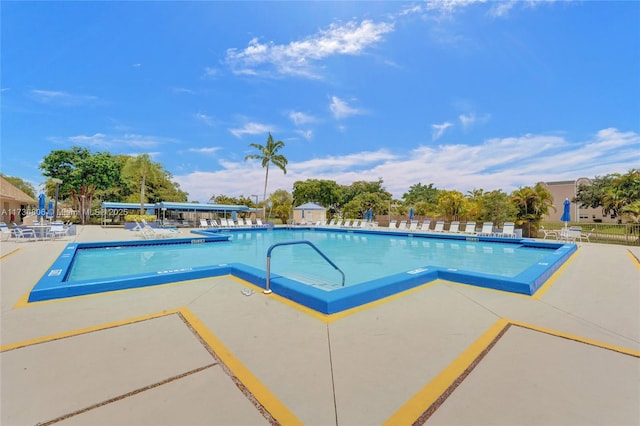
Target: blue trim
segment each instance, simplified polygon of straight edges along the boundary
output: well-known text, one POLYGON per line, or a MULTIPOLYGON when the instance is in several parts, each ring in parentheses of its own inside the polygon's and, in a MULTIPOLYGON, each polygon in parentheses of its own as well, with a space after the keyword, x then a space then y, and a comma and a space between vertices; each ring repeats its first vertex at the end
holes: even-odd
MULTIPOLYGON (((384 298, 439 279, 532 296, 544 283, 577 249, 577 245, 524 239, 468 236, 464 235, 417 233, 411 235, 415 238, 443 238, 457 240, 490 241, 512 244, 525 247, 550 249, 549 256, 512 278, 460 270, 426 266, 359 284, 327 291, 295 281, 277 274, 271 274, 270 285, 274 293, 324 314, 333 314, 384 298)), ((240 263, 235 263, 157 272, 152 274, 139 274, 112 278, 100 281, 87 280, 69 283, 65 279, 78 249, 109 247, 169 244, 195 244, 228 241, 230 237, 226 232, 260 231, 265 228, 240 228, 227 230, 224 234, 210 230, 193 232, 208 236, 200 238, 183 238, 179 239, 82 243, 69 244, 43 277, 32 290, 29 297, 29 302, 63 298, 82 295, 162 284, 231 274, 262 288, 266 288, 266 271, 240 263)), ((322 228, 336 232, 348 232, 390 235, 409 235, 410 233, 378 230, 372 231, 343 228, 322 228)), ((295 229, 316 229, 296 227, 295 229)))

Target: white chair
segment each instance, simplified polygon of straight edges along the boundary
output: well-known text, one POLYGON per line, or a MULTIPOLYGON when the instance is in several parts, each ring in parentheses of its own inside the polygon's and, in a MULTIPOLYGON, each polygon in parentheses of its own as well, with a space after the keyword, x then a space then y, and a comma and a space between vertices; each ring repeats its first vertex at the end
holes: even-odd
POLYGON ((68 228, 66 228, 61 222, 59 223, 53 223, 46 232, 45 237, 53 239, 65 237, 68 233, 68 228))
POLYGON ((416 220, 412 220, 410 225, 409 228, 410 231, 417 231, 418 227, 418 221, 416 220))
POLYGON ((431 231, 430 230, 430 220, 425 220, 427 221, 423 221, 420 227, 420 231, 427 232, 431 231))
POLYGON ((502 232, 493 234, 496 236, 498 236, 510 238, 514 238, 516 237, 515 230, 515 223, 511 222, 505 222, 503 226, 502 232))
POLYGON ((0 226, 1 238, 3 240, 8 240, 11 236, 11 231, 8 226, 4 222, 0 222, 0 226))
POLYGON ((402 220, 399 224, 397 229, 400 230, 407 230, 407 222, 406 220, 402 220))
POLYGON ((36 235, 34 230, 30 228, 19 227, 15 227, 11 229, 11 235, 17 240, 27 240, 36 241, 37 239, 36 235))
POLYGON ((444 221, 437 221, 435 226, 433 232, 444 232, 444 221))
POLYGON ((451 233, 459 233, 459 221, 455 221, 451 222, 448 232, 451 233))
POLYGON ((474 221, 468 221, 465 226, 465 228, 463 231, 463 233, 470 234, 476 234, 476 222, 474 221))
POLYGON ((395 220, 391 220, 388 226, 389 229, 397 229, 397 221, 395 220))
POLYGON ((486 236, 491 236, 493 233, 493 222, 484 222, 482 228, 482 229, 479 234, 479 235, 486 236))
POLYGON ((558 239, 558 232, 554 230, 548 230, 543 227, 545 226, 541 226, 541 231, 543 232, 544 236, 543 240, 544 239, 546 239, 549 237, 554 237, 552 238, 558 239))

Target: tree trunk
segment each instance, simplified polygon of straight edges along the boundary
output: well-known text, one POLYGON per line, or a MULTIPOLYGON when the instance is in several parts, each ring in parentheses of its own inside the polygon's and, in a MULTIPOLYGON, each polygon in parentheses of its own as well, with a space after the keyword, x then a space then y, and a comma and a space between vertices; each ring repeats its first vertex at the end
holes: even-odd
POLYGON ((269 169, 269 163, 267 163, 266 170, 265 181, 263 195, 263 219, 266 219, 266 199, 267 185, 269 169))

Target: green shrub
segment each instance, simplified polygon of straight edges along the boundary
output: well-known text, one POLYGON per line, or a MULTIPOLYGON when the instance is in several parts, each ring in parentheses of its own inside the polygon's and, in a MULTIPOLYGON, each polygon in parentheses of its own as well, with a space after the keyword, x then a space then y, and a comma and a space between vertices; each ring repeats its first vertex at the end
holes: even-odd
POLYGON ((153 222, 157 219, 155 215, 145 215, 133 214, 129 214, 125 216, 125 222, 132 222, 136 221, 141 222, 142 220, 146 220, 148 222, 153 222))

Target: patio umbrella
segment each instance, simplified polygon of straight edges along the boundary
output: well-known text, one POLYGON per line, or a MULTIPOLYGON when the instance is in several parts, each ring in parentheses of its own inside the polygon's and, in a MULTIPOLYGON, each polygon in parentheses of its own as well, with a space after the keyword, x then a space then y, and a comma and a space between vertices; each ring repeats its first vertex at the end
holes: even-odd
POLYGON ((570 208, 571 204, 571 203, 567 197, 564 202, 563 215, 562 213, 561 221, 565 222, 565 229, 571 220, 570 208))
POLYGON ((369 221, 373 221, 373 212, 372 208, 369 208, 367 212, 367 216, 369 221))
POLYGON ((39 197, 39 201, 37 215, 39 217, 44 217, 45 215, 45 198, 46 198, 44 194, 40 194, 39 197))
POLYGON ((53 200, 49 200, 48 205, 47 213, 47 217, 53 217, 54 213, 54 209, 53 200))
POLYGON ((411 207, 409 211, 409 220, 412 221, 414 217, 414 211, 412 207, 411 207))

